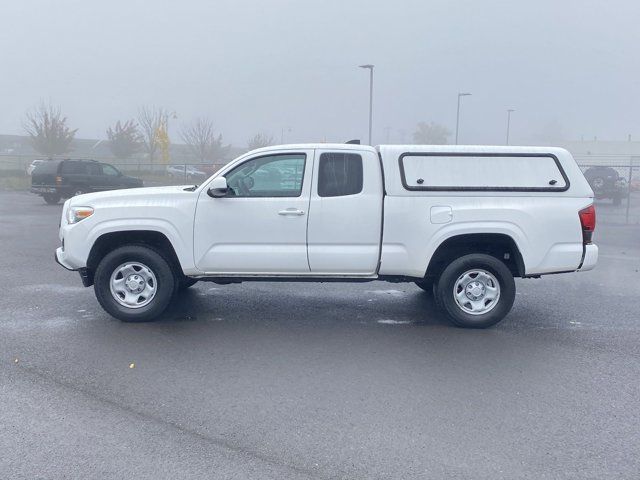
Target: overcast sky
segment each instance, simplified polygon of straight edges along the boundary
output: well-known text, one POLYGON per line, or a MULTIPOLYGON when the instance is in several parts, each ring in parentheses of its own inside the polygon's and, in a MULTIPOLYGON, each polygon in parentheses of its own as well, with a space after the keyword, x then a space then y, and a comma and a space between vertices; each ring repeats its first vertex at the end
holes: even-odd
POLYGON ((410 0, 404 1, 354 0, 173 0, 0 0, 0 133, 21 134, 25 110, 44 99, 60 105, 81 138, 105 138, 105 128, 117 120, 135 117, 139 105, 158 105, 176 111, 177 118, 169 124, 173 142, 181 125, 199 116, 211 117, 227 141, 242 146, 255 132, 269 132, 278 142, 285 127, 285 141, 343 141, 353 138, 366 139, 368 115, 368 73, 356 66, 368 62, 376 65, 374 95, 374 143, 409 141, 417 121, 435 121, 455 130, 457 92, 468 91, 474 95, 463 99, 460 129, 460 143, 504 143, 507 107, 517 109, 512 118, 512 139, 522 144, 542 136, 562 135, 566 139, 626 139, 628 133, 640 140, 640 1, 504 0, 410 0))

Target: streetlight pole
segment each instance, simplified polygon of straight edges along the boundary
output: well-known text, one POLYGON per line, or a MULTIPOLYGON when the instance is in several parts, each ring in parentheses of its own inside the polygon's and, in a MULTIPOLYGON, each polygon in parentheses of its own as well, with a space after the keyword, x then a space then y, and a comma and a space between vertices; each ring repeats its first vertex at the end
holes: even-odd
POLYGON ((291 127, 289 126, 290 127, 282 127, 281 130, 281 144, 284 144, 284 140, 285 128, 289 134, 291 131, 291 127))
POLYGON ((510 125, 510 121, 511 113, 515 111, 514 109, 508 109, 507 112, 507 119, 506 138, 506 145, 509 145, 510 125))
POLYGON ((455 141, 456 146, 458 143, 459 126, 460 110, 461 97, 465 96, 469 96, 472 94, 470 93, 458 93, 457 106, 456 126, 455 141))
POLYGON ((372 146, 372 119, 373 97, 373 79, 374 65, 370 64, 360 65, 359 67, 364 69, 368 69, 370 72, 369 107, 369 119, 368 140, 368 144, 372 146))

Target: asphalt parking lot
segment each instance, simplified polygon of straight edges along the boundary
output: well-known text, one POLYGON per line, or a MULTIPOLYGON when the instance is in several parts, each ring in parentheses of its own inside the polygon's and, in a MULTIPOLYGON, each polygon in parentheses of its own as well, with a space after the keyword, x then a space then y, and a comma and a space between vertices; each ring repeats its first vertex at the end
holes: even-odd
POLYGON ((47 206, 40 198, 23 193, 0 193, 0 379, 0 478, 168 478, 339 478, 574 479, 638 478, 640 440, 640 227, 607 222, 610 205, 601 205, 595 239, 602 255, 596 271, 517 281, 518 292, 513 312, 497 327, 479 332, 452 328, 437 314, 430 296, 410 284, 313 284, 253 283, 223 286, 202 282, 179 298, 160 322, 125 325, 102 312, 91 290, 82 288, 78 275, 62 269, 52 261, 61 206, 47 206))

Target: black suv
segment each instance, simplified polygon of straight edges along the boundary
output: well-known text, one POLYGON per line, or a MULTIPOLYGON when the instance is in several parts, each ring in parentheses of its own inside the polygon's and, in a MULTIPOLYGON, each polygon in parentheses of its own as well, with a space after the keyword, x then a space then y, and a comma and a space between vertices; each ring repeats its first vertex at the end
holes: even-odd
POLYGON ((43 162, 36 167, 32 174, 31 192, 42 196, 48 204, 57 204, 61 198, 68 198, 85 193, 125 188, 143 187, 143 183, 140 179, 124 175, 112 165, 91 160, 70 160, 52 160, 43 162))
POLYGON ((626 179, 620 176, 618 172, 613 167, 595 166, 587 169, 584 174, 593 191, 596 199, 611 198, 614 205, 620 205, 622 200, 628 194, 628 187, 626 179))

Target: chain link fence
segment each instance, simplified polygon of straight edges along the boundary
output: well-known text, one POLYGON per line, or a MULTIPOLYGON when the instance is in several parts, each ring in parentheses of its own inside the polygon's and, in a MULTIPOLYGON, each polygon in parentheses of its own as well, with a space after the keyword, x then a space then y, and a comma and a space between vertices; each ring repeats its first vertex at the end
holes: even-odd
MULTIPOLYGON (((132 160, 126 161, 119 160, 112 157, 104 158, 94 156, 90 159, 111 165, 125 175, 142 179, 145 186, 156 186, 194 184, 200 183, 224 166, 226 162, 219 163, 215 162, 211 163, 180 162, 171 164, 153 163, 132 160)), ((0 155, 0 188, 15 190, 28 189, 30 185, 30 175, 37 162, 44 162, 48 160, 31 156, 16 156, 0 155)), ((73 160, 87 159, 85 157, 76 157, 64 157, 73 160)))
MULTIPOLYGON (((600 218, 606 222, 615 223, 640 224, 640 156, 616 155, 575 155, 574 157, 585 175, 596 195, 596 205, 600 218)), ((152 164, 131 160, 125 162, 112 158, 102 158, 94 157, 93 159, 115 166, 122 174, 142 179, 146 186, 180 185, 185 184, 199 184, 226 164, 224 163, 196 163, 187 161, 173 163, 169 165, 157 163, 152 164)), ((30 185, 30 167, 34 160, 33 156, 0 155, 0 189, 28 190, 30 185)))
POLYGON ((582 170, 594 191, 596 197, 595 204, 600 217, 612 223, 640 224, 640 156, 614 155, 573 155, 576 161, 582 170))

